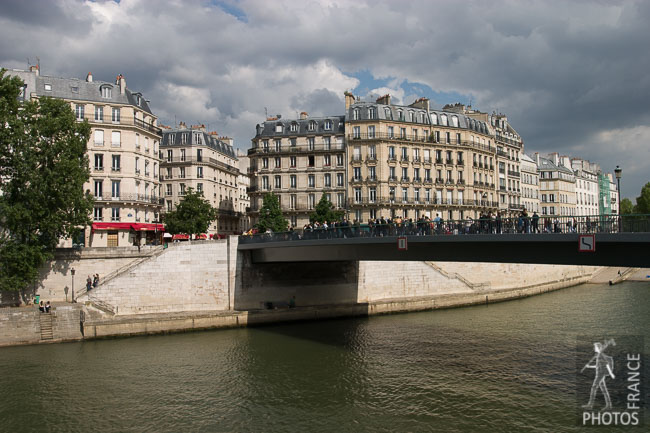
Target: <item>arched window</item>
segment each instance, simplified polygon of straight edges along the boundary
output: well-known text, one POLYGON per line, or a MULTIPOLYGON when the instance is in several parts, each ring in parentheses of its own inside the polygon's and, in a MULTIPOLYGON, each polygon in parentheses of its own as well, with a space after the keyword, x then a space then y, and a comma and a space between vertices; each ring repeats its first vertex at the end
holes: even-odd
POLYGON ((443 114, 440 117, 441 125, 445 126, 449 126, 448 125, 447 115, 443 114))
POLYGON ((436 113, 431 113, 431 120, 432 124, 437 125, 438 123, 438 117, 436 113))
POLYGON ((416 120, 415 113, 412 111, 409 112, 410 122, 416 123, 415 122, 416 120))
POLYGON ((458 117, 454 115, 453 117, 452 115, 452 126, 455 127, 459 127, 459 121, 458 117))
POLYGON ((404 119, 404 114, 402 110, 398 110, 398 120, 403 121, 404 119))

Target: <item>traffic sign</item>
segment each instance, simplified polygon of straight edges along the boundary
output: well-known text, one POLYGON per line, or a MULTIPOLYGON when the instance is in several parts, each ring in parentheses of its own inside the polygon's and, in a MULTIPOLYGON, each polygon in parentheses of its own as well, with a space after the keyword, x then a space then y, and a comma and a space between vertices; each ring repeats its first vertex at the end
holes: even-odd
POLYGON ((595 235, 580 235, 579 238, 579 252, 595 252, 595 235))
POLYGON ((398 249, 398 250, 402 251, 406 251, 408 249, 407 244, 407 238, 405 237, 398 237, 397 241, 398 249))

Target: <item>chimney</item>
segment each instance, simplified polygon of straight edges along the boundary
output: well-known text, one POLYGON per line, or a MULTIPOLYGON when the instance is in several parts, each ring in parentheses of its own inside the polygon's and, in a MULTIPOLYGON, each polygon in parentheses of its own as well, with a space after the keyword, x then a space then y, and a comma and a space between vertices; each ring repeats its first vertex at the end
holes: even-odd
POLYGON ((538 152, 535 152, 534 157, 534 159, 538 167, 540 166, 540 156, 538 152))
POLYGON ((120 94, 125 94, 126 86, 126 82, 125 77, 121 74, 119 74, 116 78, 116 85, 119 85, 120 90, 120 94))
POLYGON ((346 110, 348 110, 350 106, 354 103, 355 99, 353 94, 347 91, 345 93, 344 91, 345 101, 345 106, 346 110))
POLYGON ((86 80, 88 82, 92 82, 93 80, 92 74, 90 71, 87 75, 86 80))
POLYGON ((303 111, 303 112, 300 113, 300 120, 304 120, 308 118, 308 113, 303 111))
POLYGON ((40 75, 39 66, 37 65, 34 65, 30 66, 30 72, 36 73, 34 74, 37 76, 39 76, 40 75))
POLYGON ((386 105, 390 105, 391 99, 390 95, 388 94, 385 95, 377 99, 376 102, 378 104, 386 105))
POLYGON ((430 103, 429 99, 425 97, 418 98, 415 102, 410 105, 411 107, 424 109, 428 112, 430 108, 430 103))

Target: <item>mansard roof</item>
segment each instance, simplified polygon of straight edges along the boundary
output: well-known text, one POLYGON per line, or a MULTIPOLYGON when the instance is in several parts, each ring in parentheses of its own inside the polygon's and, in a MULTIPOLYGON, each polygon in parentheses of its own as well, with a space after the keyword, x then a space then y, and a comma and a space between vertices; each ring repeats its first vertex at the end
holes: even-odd
POLYGON ((232 146, 215 136, 204 131, 190 128, 179 128, 175 129, 162 129, 162 138, 160 144, 161 148, 167 146, 172 146, 171 141, 171 136, 174 135, 173 145, 178 146, 206 146, 220 153, 236 160, 238 159, 232 146), (186 133, 186 142, 182 144, 182 135, 186 133), (201 136, 201 143, 198 142, 198 136, 201 136))
POLYGON ((286 119, 282 118, 274 119, 269 119, 262 123, 257 125, 257 136, 262 137, 289 136, 305 135, 344 134, 344 116, 326 116, 324 117, 308 117, 304 119, 286 119), (328 121, 331 125, 331 128, 326 128, 328 121), (279 125, 281 127, 281 131, 276 130, 279 125))

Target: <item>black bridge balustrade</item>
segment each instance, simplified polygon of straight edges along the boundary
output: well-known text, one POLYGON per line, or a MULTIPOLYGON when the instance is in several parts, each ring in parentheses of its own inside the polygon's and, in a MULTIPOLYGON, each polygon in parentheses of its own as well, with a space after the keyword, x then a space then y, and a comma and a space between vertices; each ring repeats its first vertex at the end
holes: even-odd
POLYGON ((329 222, 325 225, 319 224, 311 224, 285 232, 250 233, 240 236, 239 244, 315 240, 412 236, 445 236, 519 234, 553 234, 650 233, 650 214, 636 215, 558 216, 543 215, 538 217, 531 216, 508 218, 486 218, 455 220, 434 219, 404 220, 400 219, 372 221, 363 224, 349 221, 329 222))

